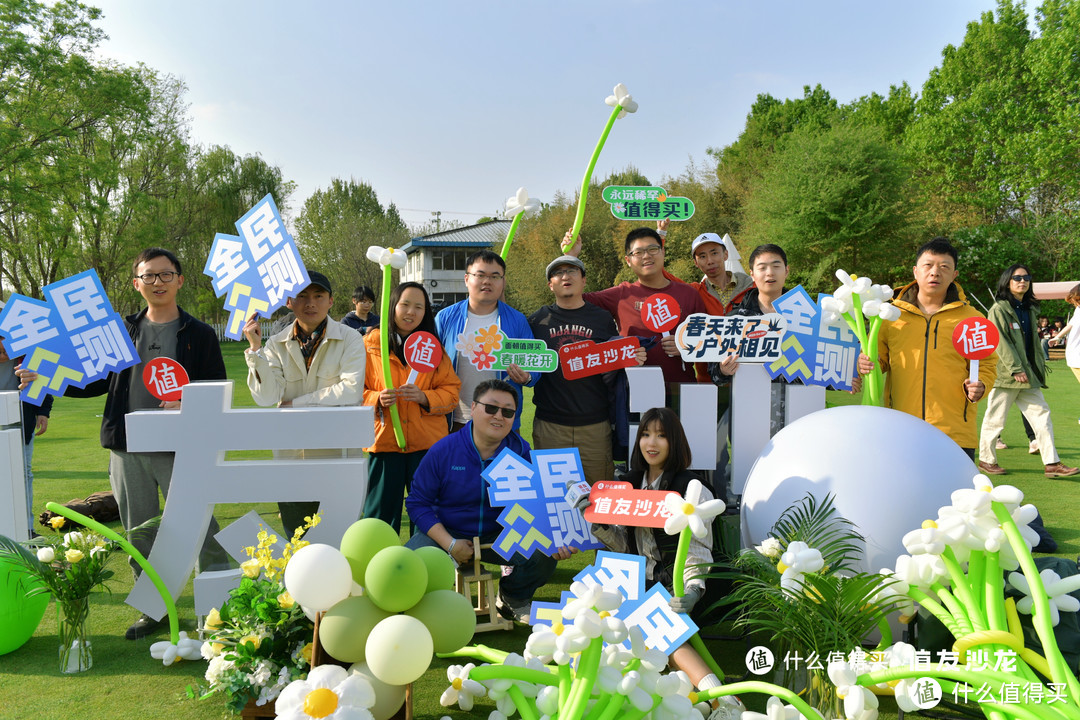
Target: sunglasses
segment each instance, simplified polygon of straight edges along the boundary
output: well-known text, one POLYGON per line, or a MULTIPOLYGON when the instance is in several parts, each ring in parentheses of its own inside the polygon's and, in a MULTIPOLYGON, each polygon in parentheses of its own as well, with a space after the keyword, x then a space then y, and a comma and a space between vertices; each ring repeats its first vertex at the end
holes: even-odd
POLYGON ((503 417, 507 419, 511 419, 515 417, 516 413, 516 409, 506 408, 492 404, 477 402, 475 404, 481 405, 486 413, 486 414, 494 416, 501 411, 503 417))
POLYGON ((1026 274, 1022 275, 1019 274, 1010 276, 1012 281, 1019 282, 1030 282, 1032 278, 1031 274, 1026 274))

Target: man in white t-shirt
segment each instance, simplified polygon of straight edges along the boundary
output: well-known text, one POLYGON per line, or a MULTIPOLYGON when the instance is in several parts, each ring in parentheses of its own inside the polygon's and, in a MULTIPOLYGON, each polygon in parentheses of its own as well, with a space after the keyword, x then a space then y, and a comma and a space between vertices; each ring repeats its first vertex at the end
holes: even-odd
MULTIPOLYGON (((502 257, 486 248, 473 254, 467 259, 465 279, 468 292, 468 298, 443 309, 436 316, 437 333, 445 351, 451 355, 455 372, 462 381, 459 406, 453 413, 451 431, 457 431, 471 419, 471 405, 467 399, 471 399, 473 391, 481 382, 492 379, 509 380, 515 388, 518 399, 518 407, 522 407, 521 387, 534 385, 541 374, 523 371, 516 365, 510 365, 507 371, 480 369, 467 349, 463 349, 475 335, 477 330, 495 328, 511 338, 533 339, 533 335, 525 316, 502 301, 506 280, 506 266, 502 257)), ((515 417, 513 430, 517 431, 520 426, 520 413, 515 417)))

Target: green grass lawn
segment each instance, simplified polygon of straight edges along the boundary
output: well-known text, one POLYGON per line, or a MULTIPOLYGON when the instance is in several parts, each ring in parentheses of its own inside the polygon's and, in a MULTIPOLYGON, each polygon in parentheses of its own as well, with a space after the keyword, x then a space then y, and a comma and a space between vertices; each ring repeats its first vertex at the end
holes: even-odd
MULTIPOLYGON (((60 676, 57 669, 56 613, 52 603, 34 637, 22 648, 0 658, 0 720, 11 718, 103 720, 179 717, 196 719, 229 716, 219 697, 197 702, 186 697, 184 689, 202 679, 205 662, 180 663, 166 668, 148 655, 151 643, 167 638, 167 630, 136 643, 123 639, 123 632, 139 613, 123 602, 132 584, 124 558, 114 558, 116 576, 111 585, 112 592, 93 596, 89 624, 94 650, 94 669, 76 676, 60 676)), ((56 402, 47 434, 35 441, 35 512, 41 512, 46 501, 63 502, 108 488, 108 453, 99 446, 98 433, 104 398, 90 399, 61 399, 56 402)), ((1059 555, 1072 558, 1080 551, 1076 518, 1080 509, 1075 478, 1046 480, 1038 455, 1029 455, 1018 413, 1013 410, 1003 438, 1010 448, 999 453, 999 463, 1011 473, 996 481, 1018 485, 1040 509, 1047 524, 1060 544, 1059 555)), ((1080 463, 1080 430, 1076 418, 1080 402, 1080 387, 1062 361, 1056 361, 1047 396, 1052 404, 1059 452, 1066 464, 1080 463)), ((415 716, 420 719, 486 717, 492 706, 484 699, 471 714, 439 707, 437 698, 446 685, 445 672, 448 662, 436 659, 424 677, 415 686, 415 716)), ((233 399, 237 406, 253 406, 246 385, 241 343, 227 343, 224 349, 229 377, 237 382, 233 399)), ((552 583, 541 590, 537 599, 552 600, 593 557, 588 552, 561 564, 552 583)), ((709 641, 719 662, 731 676, 742 676, 745 647, 740 641, 709 641)), ((475 643, 521 652, 529 631, 521 626, 510 632, 477 635, 475 643)), ((274 505, 217 506, 216 514, 222 526, 255 507, 267 523, 281 530, 274 505)), ((194 630, 193 602, 190 582, 178 604, 182 629, 194 630)), ((522 434, 531 436, 532 404, 527 402, 522 434)), ((829 403, 844 404, 858 400, 831 392, 829 403)), ((883 703, 884 717, 896 716, 892 703, 883 703)), ((239 457, 268 456, 269 452, 235 454, 239 457)))

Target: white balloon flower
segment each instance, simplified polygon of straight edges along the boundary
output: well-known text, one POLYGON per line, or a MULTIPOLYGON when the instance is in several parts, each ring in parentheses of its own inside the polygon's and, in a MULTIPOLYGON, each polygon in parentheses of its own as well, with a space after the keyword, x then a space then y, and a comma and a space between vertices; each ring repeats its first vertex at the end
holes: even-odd
POLYGON ((526 217, 538 211, 540 207, 540 201, 534 198, 530 198, 525 187, 520 187, 515 195, 507 199, 503 215, 507 219, 511 219, 522 212, 526 217))
POLYGON ((830 679, 837 687, 837 697, 843 699, 845 717, 849 720, 874 720, 878 713, 878 702, 876 696, 868 689, 857 684, 857 675, 850 665, 845 661, 833 661, 828 664, 827 672, 830 679))
POLYGON ((197 660, 202 659, 202 643, 199 639, 188 638, 186 631, 180 631, 178 637, 178 643, 174 644, 169 641, 162 641, 152 644, 150 650, 152 658, 162 660, 164 666, 170 666, 176 659, 189 660, 197 660))
MULTIPOLYGON (((1049 602, 1049 613, 1052 625, 1057 626, 1060 620, 1060 611, 1071 612, 1080 611, 1080 600, 1069 594, 1080 589, 1080 575, 1075 575, 1063 578, 1051 569, 1044 569, 1039 574, 1047 594, 1049 602)), ((1031 614, 1034 602, 1031 589, 1026 577, 1019 572, 1013 572, 1008 575, 1009 584, 1025 595, 1017 604, 1017 610, 1026 614, 1031 614)))
POLYGON ((695 478, 688 483, 685 499, 674 493, 667 494, 664 501, 671 514, 665 521, 664 530, 668 535, 675 535, 688 525, 694 536, 700 539, 706 537, 709 523, 727 507, 723 500, 713 499, 701 503, 701 496, 704 488, 701 482, 695 478))
POLYGON ((628 113, 634 113, 638 108, 638 103, 634 101, 628 90, 624 84, 620 83, 615 86, 613 94, 605 99, 605 103, 609 106, 614 107, 621 107, 622 109, 618 115, 618 119, 622 119, 628 113))
POLYGON ((462 666, 453 664, 447 668, 447 678, 451 685, 440 695, 440 706, 449 707, 456 703, 460 709, 467 712, 471 710, 474 704, 474 698, 486 695, 486 689, 481 683, 469 679, 468 675, 475 666, 472 662, 462 666))

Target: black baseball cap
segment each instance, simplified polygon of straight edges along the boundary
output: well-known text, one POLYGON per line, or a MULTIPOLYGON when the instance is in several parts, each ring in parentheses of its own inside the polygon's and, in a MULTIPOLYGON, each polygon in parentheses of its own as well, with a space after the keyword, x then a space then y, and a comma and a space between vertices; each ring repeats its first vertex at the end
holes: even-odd
POLYGON ((326 276, 319 272, 309 270, 308 273, 310 281, 308 287, 315 285, 324 288, 331 297, 333 293, 330 281, 326 277, 326 276))

